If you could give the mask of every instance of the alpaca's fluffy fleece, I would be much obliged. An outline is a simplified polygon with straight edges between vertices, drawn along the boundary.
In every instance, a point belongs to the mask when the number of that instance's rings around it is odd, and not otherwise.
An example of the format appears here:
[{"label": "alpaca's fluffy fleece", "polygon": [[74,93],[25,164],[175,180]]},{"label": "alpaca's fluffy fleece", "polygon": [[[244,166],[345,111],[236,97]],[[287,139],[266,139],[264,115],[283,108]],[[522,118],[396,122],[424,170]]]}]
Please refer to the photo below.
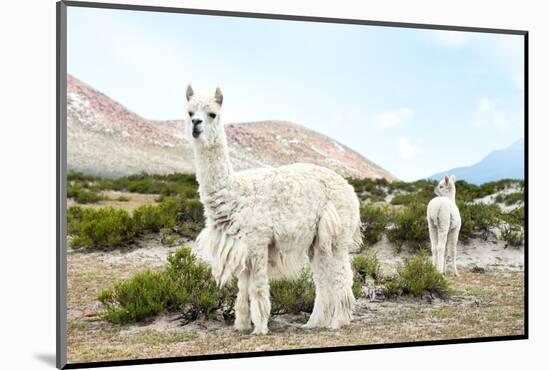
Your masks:
[{"label": "alpaca's fluffy fleece", "polygon": [[429,202],[427,209],[427,215],[433,262],[437,269],[442,273],[446,273],[446,255],[450,253],[453,261],[453,266],[454,274],[458,275],[456,264],[457,246],[459,234],[461,226],[461,216],[455,201],[456,190],[455,185],[455,176],[445,176],[435,188],[436,197]]},{"label": "alpaca's fluffy fleece", "polygon": [[316,298],[313,312],[306,326],[311,327],[319,326],[337,328],[350,322],[354,303],[351,287],[353,279],[348,250],[361,242],[359,202],[353,188],[340,176],[328,169],[310,164],[296,164],[270,169],[256,169],[234,173],[230,165],[224,129],[219,122],[219,104],[215,104],[214,99],[195,97],[191,89],[188,106],[194,117],[193,132],[201,132],[193,137],[200,196],[205,209],[206,226],[197,239],[197,245],[208,257],[214,276],[221,285],[233,276],[238,276],[239,290],[235,307],[236,315],[235,327],[240,330],[250,329],[254,323],[254,334],[266,334],[270,310],[269,279],[273,277],[291,277],[296,275],[306,262],[310,261],[316,287]]}]

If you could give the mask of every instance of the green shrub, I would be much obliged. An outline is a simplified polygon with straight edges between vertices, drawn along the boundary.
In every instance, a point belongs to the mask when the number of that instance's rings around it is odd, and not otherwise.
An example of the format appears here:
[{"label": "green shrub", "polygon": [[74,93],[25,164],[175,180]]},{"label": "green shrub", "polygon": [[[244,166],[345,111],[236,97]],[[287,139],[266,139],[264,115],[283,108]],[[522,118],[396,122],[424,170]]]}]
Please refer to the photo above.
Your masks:
[{"label": "green shrub", "polygon": [[365,283],[367,278],[371,278],[376,281],[381,278],[381,266],[376,254],[377,253],[370,253],[367,255],[359,255],[354,257],[352,263],[353,268],[356,274],[360,277],[360,282]]},{"label": "green shrub", "polygon": [[[70,246],[75,249],[83,247],[90,248],[113,247],[120,246],[134,238],[136,234],[133,220],[126,210],[114,209],[110,208],[90,209],[83,209],[79,211],[73,211],[69,218],[69,222],[68,231],[75,235],[70,241]],[[79,218],[76,218],[77,214]]]},{"label": "green shrub", "polygon": [[170,286],[171,282],[167,278],[165,273],[147,270],[135,274],[127,280],[116,283],[112,288],[101,291],[98,296],[98,300],[103,304],[106,310],[101,314],[106,320],[117,323],[123,323],[140,321],[160,313],[165,310],[168,305],[168,301],[176,299],[170,295],[172,290]]},{"label": "green shrub", "polygon": [[383,282],[387,296],[399,294],[412,295],[418,297],[422,297],[425,292],[436,294],[441,297],[445,297],[448,293],[448,283],[444,275],[436,270],[426,253],[422,253],[406,260],[404,264],[398,268],[397,276],[393,278],[387,279]]},{"label": "green shrub", "polygon": [[524,231],[523,227],[519,226],[516,224],[504,222],[500,227],[501,239],[505,241],[507,246],[518,247],[524,245],[525,239]]},{"label": "green shrub", "polygon": [[505,196],[504,197],[504,203],[507,205],[511,205],[515,204],[519,202],[524,202],[525,198],[524,192],[522,191],[520,192],[516,192],[508,194]]},{"label": "green shrub", "polygon": [[124,196],[125,195],[121,195],[119,196],[114,200],[116,200],[120,202],[126,202],[130,201],[130,197]]},{"label": "green shrub", "polygon": [[167,228],[172,227],[175,223],[175,215],[165,211],[165,209],[161,206],[145,205],[134,210],[133,215],[133,219],[136,231],[141,233],[148,232],[159,232],[163,228]]},{"label": "green shrub", "polygon": [[131,241],[140,235],[158,232],[162,229],[169,229],[183,237],[195,238],[204,226],[204,220],[202,204],[196,199],[187,199],[179,197],[167,197],[158,205],[146,205],[135,209],[131,216],[127,211],[120,209],[116,210],[112,208],[86,209],[77,209],[69,208],[68,217],[68,233],[73,236],[71,243],[72,248],[88,248],[117,247]]},{"label": "green shrub", "polygon": [[77,203],[82,204],[96,203],[104,199],[103,197],[96,192],[82,187],[78,185],[73,185],[69,184],[67,187],[67,197],[74,199]]},{"label": "green shrub", "polygon": [[168,257],[168,263],[164,270],[158,271],[144,271],[135,274],[128,279],[114,284],[112,288],[104,290],[98,295],[98,300],[103,304],[105,311],[101,314],[105,319],[117,323],[124,323],[140,321],[158,314],[166,310],[171,311],[180,311],[188,317],[195,318],[201,316],[208,317],[213,311],[233,306],[236,295],[236,286],[234,282],[223,288],[218,288],[212,277],[210,267],[203,263],[197,261],[189,248],[182,247]]},{"label": "green shrub", "polygon": [[505,241],[507,246],[519,247],[524,244],[525,240],[524,227],[524,207],[520,207],[508,213],[502,213],[500,218],[501,222],[499,227],[500,231],[500,238]]},{"label": "green shrub", "polygon": [[313,308],[315,296],[315,288],[310,271],[305,270],[295,279],[282,279],[272,280],[270,283],[270,290],[272,301],[272,314],[310,312]]},{"label": "green shrub", "polygon": [[374,206],[362,206],[360,212],[362,226],[363,244],[372,245],[380,241],[385,231],[389,221],[389,217],[386,210],[382,208]]},{"label": "green shrub", "polygon": [[400,251],[403,245],[407,245],[415,251],[425,249],[429,242],[429,237],[427,220],[426,215],[426,205],[422,204],[413,204],[396,213],[393,215],[393,227],[390,227],[387,232],[388,239],[397,247],[398,251]]},{"label": "green shrub", "polygon": [[487,240],[495,235],[493,230],[499,226],[501,213],[498,205],[494,204],[475,204],[459,203],[458,205],[461,215],[462,224],[459,236],[460,241],[466,242],[475,237],[480,237],[484,240]]}]

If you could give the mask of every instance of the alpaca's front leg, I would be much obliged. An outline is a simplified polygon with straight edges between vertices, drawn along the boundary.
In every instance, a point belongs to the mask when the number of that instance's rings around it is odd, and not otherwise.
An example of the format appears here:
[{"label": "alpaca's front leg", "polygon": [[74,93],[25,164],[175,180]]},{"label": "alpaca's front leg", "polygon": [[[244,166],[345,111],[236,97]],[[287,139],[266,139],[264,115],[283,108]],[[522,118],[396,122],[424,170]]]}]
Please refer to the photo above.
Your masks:
[{"label": "alpaca's front leg", "polygon": [[254,253],[249,255],[251,267],[250,275],[249,288],[250,304],[251,318],[254,325],[254,329],[252,333],[259,335],[268,333],[268,324],[271,308],[269,287],[267,265],[267,247],[265,250],[258,254]]},{"label": "alpaca's front leg", "polygon": [[238,277],[238,292],[235,304],[235,321],[234,326],[236,330],[241,331],[247,331],[252,329],[251,320],[250,304],[249,293],[249,287],[250,273],[248,269],[245,269]]}]

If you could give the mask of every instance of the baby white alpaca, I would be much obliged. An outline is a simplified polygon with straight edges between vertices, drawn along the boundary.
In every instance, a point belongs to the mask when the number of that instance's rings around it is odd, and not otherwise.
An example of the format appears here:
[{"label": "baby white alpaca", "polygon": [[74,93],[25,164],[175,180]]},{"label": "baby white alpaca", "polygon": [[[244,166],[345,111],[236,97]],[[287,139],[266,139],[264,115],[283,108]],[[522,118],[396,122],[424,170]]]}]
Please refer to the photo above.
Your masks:
[{"label": "baby white alpaca", "polygon": [[461,223],[461,216],[455,202],[456,189],[455,186],[455,178],[453,174],[450,178],[446,175],[435,188],[436,197],[429,202],[427,210],[427,215],[433,262],[439,272],[446,273],[446,255],[451,252],[453,263],[454,275],[459,276],[456,265],[457,245]]},{"label": "baby white alpaca", "polygon": [[235,329],[242,330],[254,329],[253,334],[267,334],[270,305],[269,277],[295,276],[309,258],[316,287],[315,307],[305,327],[326,327],[337,328],[351,321],[354,298],[351,288],[353,277],[347,249],[361,242],[359,203],[353,188],[340,176],[328,169],[310,164],[295,164],[272,169],[266,168],[234,172],[230,163],[225,131],[220,121],[220,110],[224,99],[219,88],[213,97],[196,96],[189,85],[187,92],[188,107],[200,197],[205,209],[206,225],[197,238],[197,247],[206,254],[217,282],[222,285],[233,276],[237,276],[239,289],[235,307]]}]

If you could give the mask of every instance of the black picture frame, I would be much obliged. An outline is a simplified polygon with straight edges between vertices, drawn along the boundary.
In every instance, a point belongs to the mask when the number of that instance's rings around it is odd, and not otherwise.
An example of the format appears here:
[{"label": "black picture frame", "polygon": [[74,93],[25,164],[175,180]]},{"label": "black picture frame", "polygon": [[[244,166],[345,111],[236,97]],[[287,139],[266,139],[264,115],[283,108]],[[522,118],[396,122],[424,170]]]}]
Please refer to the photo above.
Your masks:
[{"label": "black picture frame", "polygon": [[[391,348],[455,344],[519,340],[529,339],[529,288],[529,144],[529,32],[525,30],[486,28],[428,24],[409,23],[307,16],[198,9],[75,1],[59,1],[56,5],[56,35],[57,39],[56,88],[56,127],[57,131],[56,152],[56,197],[57,201],[56,218],[56,325],[56,366],[61,369],[82,368],[180,362],[301,354]],[[78,7],[205,15],[325,23],[333,23],[376,26],[502,34],[521,35],[524,39],[524,130],[525,150],[524,157],[525,205],[524,316],[524,335],[472,338],[379,344],[372,344],[302,349],[199,355],[191,356],[92,362],[84,363],[67,363],[66,345],[67,315],[67,277],[66,198],[67,153],[66,136],[67,112],[67,7]]]}]

